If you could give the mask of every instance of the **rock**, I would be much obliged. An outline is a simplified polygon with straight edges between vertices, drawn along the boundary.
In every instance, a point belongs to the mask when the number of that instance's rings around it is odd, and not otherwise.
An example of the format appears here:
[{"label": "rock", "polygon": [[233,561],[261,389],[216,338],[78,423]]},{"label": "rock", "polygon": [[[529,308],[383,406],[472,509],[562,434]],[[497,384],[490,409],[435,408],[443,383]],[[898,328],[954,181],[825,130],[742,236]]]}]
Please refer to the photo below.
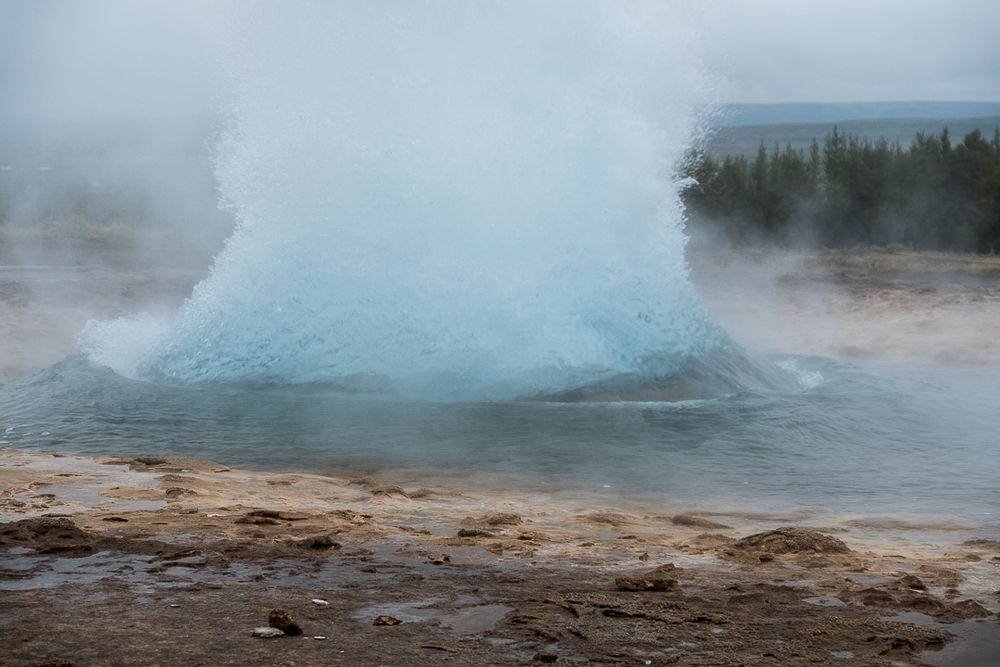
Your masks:
[{"label": "rock", "polygon": [[483,545],[482,548],[486,551],[492,553],[499,556],[502,556],[504,549],[504,544],[499,542]]},{"label": "rock", "polygon": [[398,486],[379,486],[370,490],[370,494],[373,496],[382,496],[391,497],[396,496],[409,499],[410,497],[405,491],[404,489]]},{"label": "rock", "polygon": [[948,611],[958,618],[962,619],[985,618],[990,616],[991,612],[978,602],[974,600],[968,599],[953,604],[949,607]]},{"label": "rock", "polygon": [[550,652],[543,651],[538,651],[532,658],[537,662],[550,663],[555,663],[558,659],[558,655]]},{"label": "rock", "polygon": [[0,525],[0,547],[16,546],[33,548],[37,554],[54,553],[88,552],[93,550],[97,536],[83,530],[67,518],[42,517],[42,518],[25,519]]},{"label": "rock", "polygon": [[490,531],[478,528],[462,528],[457,533],[457,537],[463,537],[467,538],[476,537],[495,537],[495,533]]},{"label": "rock", "polygon": [[911,574],[907,574],[899,579],[899,583],[904,587],[913,590],[922,591],[926,591],[927,587],[921,579]]},{"label": "rock", "polygon": [[280,521],[274,518],[269,517],[251,516],[243,516],[235,520],[234,523],[239,524],[262,525],[281,525]]},{"label": "rock", "polygon": [[676,515],[671,518],[672,525],[705,529],[726,529],[731,527],[729,526],[713,522],[696,516],[683,514]]},{"label": "rock", "polygon": [[280,629],[272,627],[255,627],[252,632],[252,636],[263,638],[273,638],[283,636],[285,633]]},{"label": "rock", "polygon": [[438,565],[451,562],[450,555],[443,553],[437,554],[431,554],[428,559],[431,564]]},{"label": "rock", "polygon": [[341,544],[335,541],[332,533],[327,533],[298,539],[295,543],[297,547],[317,550],[337,549],[341,548]]},{"label": "rock", "polygon": [[477,522],[492,526],[509,526],[520,525],[524,522],[521,517],[513,513],[496,512],[486,514],[479,518]]},{"label": "rock", "polygon": [[494,537],[507,534],[506,528],[523,524],[523,519],[514,513],[494,512],[475,516],[469,516],[462,520],[457,536],[469,538],[480,537]]},{"label": "rock", "polygon": [[344,509],[329,511],[329,517],[357,526],[365,525],[371,523],[372,515],[364,514],[349,510]]},{"label": "rock", "polygon": [[865,606],[875,606],[880,607],[895,606],[897,603],[896,599],[889,593],[878,588],[868,588],[857,592],[861,603]]},{"label": "rock", "polygon": [[165,497],[169,499],[178,499],[188,495],[198,495],[193,490],[181,487],[171,487],[164,490]]},{"label": "rock", "polygon": [[313,636],[313,639],[316,640],[325,640],[328,638],[325,636]]},{"label": "rock", "polygon": [[612,512],[596,512],[580,518],[591,523],[606,524],[615,527],[623,526],[632,522],[626,515]]},{"label": "rock", "polygon": [[302,634],[302,630],[289,613],[282,609],[273,609],[269,612],[268,619],[268,623],[271,628],[276,628],[286,635],[295,636]]},{"label": "rock", "polygon": [[945,606],[942,601],[929,595],[921,594],[904,597],[900,599],[899,604],[905,607],[931,615],[937,615],[945,612]]},{"label": "rock", "polygon": [[812,529],[797,527],[786,527],[755,534],[741,539],[732,544],[730,548],[747,551],[759,551],[776,555],[785,554],[814,553],[835,554],[846,554],[852,552],[843,541]]},{"label": "rock", "polygon": [[215,472],[224,472],[230,470],[226,466],[207,460],[182,456],[138,456],[134,457],[102,457],[97,459],[98,463],[112,465],[128,465],[131,470],[140,471],[150,471],[168,473],[188,473],[192,471]]},{"label": "rock", "polygon": [[391,626],[398,625],[403,622],[398,619],[389,615],[379,615],[374,619],[373,624],[376,626]]},{"label": "rock", "polygon": [[626,576],[615,578],[615,584],[618,589],[625,591],[665,591],[674,588],[678,580],[670,578],[652,577],[654,578]]},{"label": "rock", "polygon": [[260,517],[272,519],[277,519],[285,521],[299,521],[309,519],[307,515],[298,513],[275,510],[259,509],[246,512],[246,516],[251,517]]},{"label": "rock", "polygon": [[329,605],[330,604],[327,600],[321,599],[315,598],[317,599],[312,599],[311,602],[315,605],[324,607]]},{"label": "rock", "polygon": [[108,516],[101,519],[102,521],[111,522],[126,522],[130,521],[127,518],[118,516]]}]

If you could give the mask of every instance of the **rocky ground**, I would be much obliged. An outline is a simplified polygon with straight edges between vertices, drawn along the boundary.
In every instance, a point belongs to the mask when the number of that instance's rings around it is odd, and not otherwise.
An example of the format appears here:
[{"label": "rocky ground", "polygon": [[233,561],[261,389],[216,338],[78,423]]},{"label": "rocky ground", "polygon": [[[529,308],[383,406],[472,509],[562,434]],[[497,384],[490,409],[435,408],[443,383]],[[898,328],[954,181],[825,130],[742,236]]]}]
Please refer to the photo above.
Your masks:
[{"label": "rocky ground", "polygon": [[1000,664],[1000,541],[955,531],[954,543],[929,550],[843,523],[804,527],[794,516],[676,512],[662,502],[462,485],[461,480],[413,474],[384,478],[246,472],[199,460],[143,457],[100,460],[0,449],[0,663],[12,665],[371,665],[583,663],[625,665],[987,665]]}]

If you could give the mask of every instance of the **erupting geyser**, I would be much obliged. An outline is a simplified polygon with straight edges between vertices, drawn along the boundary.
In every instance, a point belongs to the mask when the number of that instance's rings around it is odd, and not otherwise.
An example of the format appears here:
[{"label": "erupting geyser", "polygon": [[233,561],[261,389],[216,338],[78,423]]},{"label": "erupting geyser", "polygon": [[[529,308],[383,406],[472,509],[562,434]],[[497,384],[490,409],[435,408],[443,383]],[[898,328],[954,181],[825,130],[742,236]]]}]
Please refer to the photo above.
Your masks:
[{"label": "erupting geyser", "polygon": [[234,211],[239,225],[223,252],[177,316],[134,355],[115,351],[120,341],[136,339],[136,321],[96,324],[88,331],[92,357],[129,374],[186,381],[350,382],[453,397],[509,396],[556,391],[620,375],[666,376],[723,342],[687,280],[682,212],[674,170],[697,132],[704,85],[691,18],[669,6],[575,2],[541,3],[303,3],[236,7],[230,44],[232,83],[223,96],[229,127],[219,151],[218,173],[223,199]]}]

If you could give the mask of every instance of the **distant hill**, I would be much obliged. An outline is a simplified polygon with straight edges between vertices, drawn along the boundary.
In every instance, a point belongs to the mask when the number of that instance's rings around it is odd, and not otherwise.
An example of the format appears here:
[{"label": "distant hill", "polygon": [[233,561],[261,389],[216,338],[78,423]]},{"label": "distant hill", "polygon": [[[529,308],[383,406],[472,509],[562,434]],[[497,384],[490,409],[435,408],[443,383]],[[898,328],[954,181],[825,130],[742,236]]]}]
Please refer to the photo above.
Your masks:
[{"label": "distant hill", "polygon": [[891,118],[831,121],[827,122],[727,126],[716,128],[707,139],[705,147],[707,153],[715,157],[740,154],[754,156],[762,142],[770,151],[776,143],[782,149],[789,144],[796,149],[807,149],[814,138],[821,144],[835,125],[841,133],[874,140],[884,137],[892,142],[898,142],[905,147],[911,143],[918,132],[926,134],[939,134],[946,126],[956,142],[969,132],[978,129],[989,138],[1000,125],[1000,113],[993,116],[983,117]]},{"label": "distant hill", "polygon": [[829,124],[855,120],[882,119],[960,119],[1000,117],[1000,102],[952,101],[909,101],[901,102],[800,103],[749,104],[743,103],[720,104],[713,122],[716,127],[732,127],[766,125],[809,124]]}]

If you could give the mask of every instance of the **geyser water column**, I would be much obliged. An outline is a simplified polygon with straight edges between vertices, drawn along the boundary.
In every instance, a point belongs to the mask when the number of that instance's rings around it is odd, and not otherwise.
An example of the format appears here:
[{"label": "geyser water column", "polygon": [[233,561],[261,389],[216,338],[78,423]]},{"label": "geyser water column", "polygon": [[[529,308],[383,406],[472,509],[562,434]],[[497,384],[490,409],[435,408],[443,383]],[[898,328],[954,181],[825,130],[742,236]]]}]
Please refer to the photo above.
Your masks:
[{"label": "geyser water column", "polygon": [[674,170],[697,132],[703,82],[690,16],[661,3],[548,2],[322,3],[234,4],[231,49],[232,86],[223,94],[229,129],[219,151],[218,174],[224,201],[234,210],[239,225],[210,272],[139,365],[140,375],[186,381],[260,380],[292,383],[328,381],[454,398],[501,397],[562,389],[620,374],[663,375],[721,342],[686,277],[682,212]]}]

